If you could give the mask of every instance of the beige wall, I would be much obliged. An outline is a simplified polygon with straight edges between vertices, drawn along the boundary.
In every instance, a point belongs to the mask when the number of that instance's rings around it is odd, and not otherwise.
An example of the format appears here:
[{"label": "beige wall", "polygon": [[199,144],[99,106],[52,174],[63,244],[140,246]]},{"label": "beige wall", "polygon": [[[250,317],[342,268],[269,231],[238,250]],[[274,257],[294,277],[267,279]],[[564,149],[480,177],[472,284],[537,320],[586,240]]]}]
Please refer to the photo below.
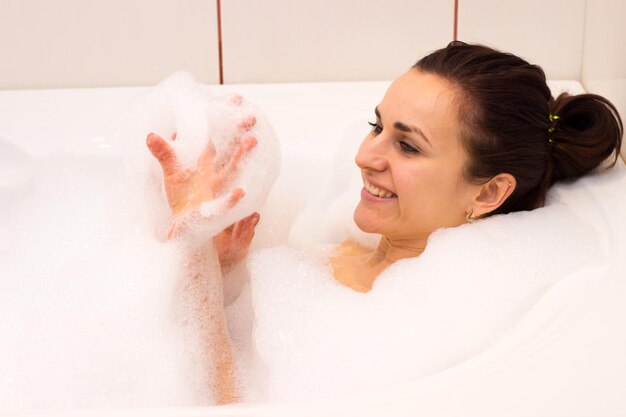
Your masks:
[{"label": "beige wall", "polygon": [[[176,70],[190,70],[201,82],[219,83],[217,0],[0,0],[0,89],[152,85]],[[406,69],[420,56],[451,41],[454,25],[454,0],[368,0],[221,0],[224,78],[227,83],[344,81],[391,79]],[[459,0],[458,38],[465,41],[486,43],[521,55],[543,67],[549,78],[583,80],[588,88],[611,97],[624,110],[625,55],[622,49],[626,39],[622,22],[626,17],[625,0]]]},{"label": "beige wall", "polygon": [[459,0],[458,38],[462,41],[484,43],[502,50],[514,53],[542,67],[549,79],[561,79],[580,80],[585,18],[585,0]]},{"label": "beige wall", "polygon": [[454,17],[454,1],[414,0],[327,0],[305,1],[283,0],[222,0],[224,63],[225,82],[239,83],[258,82],[283,82],[389,80],[408,69],[417,59],[430,51],[444,46],[453,39]]},{"label": "beige wall", "polygon": [[0,0],[0,89],[81,87],[147,85],[154,84],[176,70],[189,70],[202,82],[213,83],[218,81],[217,36],[215,1],[199,0]]},{"label": "beige wall", "polygon": [[[77,87],[154,84],[176,70],[188,70],[204,83],[218,83],[217,0],[0,0],[0,89]],[[293,82],[359,80],[383,80],[392,78],[411,66],[418,57],[452,41],[454,0],[387,0],[384,4],[374,0],[326,0],[306,1],[284,0],[221,0],[222,11],[225,79],[226,83]]]}]

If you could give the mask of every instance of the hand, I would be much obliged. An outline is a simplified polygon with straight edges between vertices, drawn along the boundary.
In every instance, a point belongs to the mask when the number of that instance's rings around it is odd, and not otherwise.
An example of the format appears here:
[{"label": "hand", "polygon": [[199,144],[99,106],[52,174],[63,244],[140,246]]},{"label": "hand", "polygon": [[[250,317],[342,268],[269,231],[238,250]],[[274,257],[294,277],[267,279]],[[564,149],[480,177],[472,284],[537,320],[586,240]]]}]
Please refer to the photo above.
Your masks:
[{"label": "hand", "polygon": [[214,242],[218,252],[220,264],[224,272],[246,257],[248,252],[249,246],[255,233],[255,228],[259,221],[260,217],[259,213],[255,213],[230,226],[214,238]]},{"label": "hand", "polygon": [[[182,168],[179,164],[175,152],[166,140],[154,133],[150,133],[146,138],[147,145],[153,155],[159,162],[163,171],[165,188],[169,205],[173,214],[167,233],[168,240],[183,233],[189,224],[194,221],[198,222],[202,217],[200,213],[200,207],[203,203],[210,202],[216,205],[218,210],[225,210],[234,207],[245,194],[244,190],[240,188],[235,188],[226,193],[224,191],[229,181],[236,173],[238,164],[244,155],[256,146],[257,140],[253,137],[241,138],[242,135],[250,130],[256,122],[252,115],[241,122],[239,126],[240,133],[234,138],[231,144],[231,150],[220,160],[216,160],[216,150],[210,140],[197,160],[195,169]],[[176,140],[175,134],[171,140]],[[219,194],[224,195],[218,199]]]}]

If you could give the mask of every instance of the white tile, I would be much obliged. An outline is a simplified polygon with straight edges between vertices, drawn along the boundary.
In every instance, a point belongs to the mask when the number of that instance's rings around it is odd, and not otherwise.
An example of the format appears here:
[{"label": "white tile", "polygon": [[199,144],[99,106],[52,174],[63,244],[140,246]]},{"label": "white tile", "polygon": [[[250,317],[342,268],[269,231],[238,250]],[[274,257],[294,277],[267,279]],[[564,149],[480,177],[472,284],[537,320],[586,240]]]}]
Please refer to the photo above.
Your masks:
[{"label": "white tile", "polygon": [[548,78],[580,80],[584,30],[585,0],[459,0],[458,39],[472,43],[482,43],[505,51],[514,53],[543,68]]},{"label": "white tile", "polygon": [[583,61],[583,80],[589,80],[619,78],[626,79],[626,2],[622,0],[587,0]]},{"label": "white tile", "polygon": [[388,0],[384,2],[372,0],[327,0],[305,1],[283,0],[222,0],[222,15],[225,83],[271,82],[334,81],[379,80],[392,79],[406,70],[419,58],[430,51],[444,46],[453,39],[453,0],[440,1],[424,0]]},{"label": "white tile", "polygon": [[177,70],[189,70],[202,82],[213,83],[218,81],[217,36],[217,14],[215,1],[205,0],[16,0],[0,0],[0,88],[48,88],[147,85],[155,83]]}]

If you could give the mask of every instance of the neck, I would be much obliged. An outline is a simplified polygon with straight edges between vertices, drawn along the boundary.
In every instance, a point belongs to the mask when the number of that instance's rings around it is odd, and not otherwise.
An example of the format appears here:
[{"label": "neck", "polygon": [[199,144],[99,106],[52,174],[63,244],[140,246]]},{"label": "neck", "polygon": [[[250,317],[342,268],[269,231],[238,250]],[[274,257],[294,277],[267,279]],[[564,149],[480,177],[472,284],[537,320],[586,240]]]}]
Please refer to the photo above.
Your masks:
[{"label": "neck", "polygon": [[396,240],[383,236],[377,248],[372,252],[363,248],[351,241],[344,242],[338,247],[336,256],[331,256],[330,260],[335,278],[341,283],[357,291],[368,292],[376,279],[387,267],[397,260],[419,256],[423,251],[427,240]]},{"label": "neck", "polygon": [[386,264],[386,266],[400,259],[409,258],[418,256],[423,252],[426,245],[426,240],[420,239],[414,240],[392,239],[384,235],[381,239],[377,248],[371,255],[369,260],[372,266],[379,264]]}]

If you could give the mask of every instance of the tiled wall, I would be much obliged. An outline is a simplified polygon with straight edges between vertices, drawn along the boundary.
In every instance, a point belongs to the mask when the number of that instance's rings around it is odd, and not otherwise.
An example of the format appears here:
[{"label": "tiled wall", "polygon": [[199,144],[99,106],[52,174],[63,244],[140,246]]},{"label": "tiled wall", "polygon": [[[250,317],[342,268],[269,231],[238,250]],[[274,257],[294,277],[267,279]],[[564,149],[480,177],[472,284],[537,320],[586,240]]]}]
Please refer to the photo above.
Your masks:
[{"label": "tiled wall", "polygon": [[454,0],[416,0],[317,0],[313,1],[275,0],[222,0],[224,63],[224,82],[242,83],[248,82],[338,81],[357,80],[385,80],[393,78],[408,69],[420,57],[430,51],[444,46],[453,39],[454,16]]},{"label": "tiled wall", "polygon": [[[216,0],[0,0],[0,89],[152,85],[176,70],[190,70],[200,82],[219,83],[220,61],[218,50],[218,1],[221,5],[222,70],[225,83],[345,81],[391,79],[406,69],[420,56],[451,41],[455,27],[455,4],[458,4],[458,38],[465,41],[485,43],[523,56],[543,66],[550,79],[584,79],[590,86],[605,77],[607,57],[618,77],[625,78],[623,45],[626,37],[621,26],[610,29],[605,20],[623,21],[625,1],[620,0],[432,0]],[[621,39],[615,36],[614,30],[621,30]]]},{"label": "tiled wall", "polygon": [[83,87],[141,85],[152,85],[176,70],[186,69],[192,71],[200,81],[211,83],[218,82],[216,15],[215,0],[0,0],[0,89]]},{"label": "tiled wall", "polygon": [[[77,87],[154,84],[175,70],[186,69],[205,83],[219,83],[218,29],[217,0],[0,0],[0,89],[17,88]],[[452,40],[454,0],[387,0],[384,4],[374,0],[221,0],[224,81],[229,83],[361,80],[390,79],[411,66],[419,56]]]},{"label": "tiled wall", "polygon": [[532,62],[541,65],[548,77],[554,79],[580,79],[584,32],[586,0],[459,0],[458,38],[464,41],[486,43],[493,47],[517,54]]}]

